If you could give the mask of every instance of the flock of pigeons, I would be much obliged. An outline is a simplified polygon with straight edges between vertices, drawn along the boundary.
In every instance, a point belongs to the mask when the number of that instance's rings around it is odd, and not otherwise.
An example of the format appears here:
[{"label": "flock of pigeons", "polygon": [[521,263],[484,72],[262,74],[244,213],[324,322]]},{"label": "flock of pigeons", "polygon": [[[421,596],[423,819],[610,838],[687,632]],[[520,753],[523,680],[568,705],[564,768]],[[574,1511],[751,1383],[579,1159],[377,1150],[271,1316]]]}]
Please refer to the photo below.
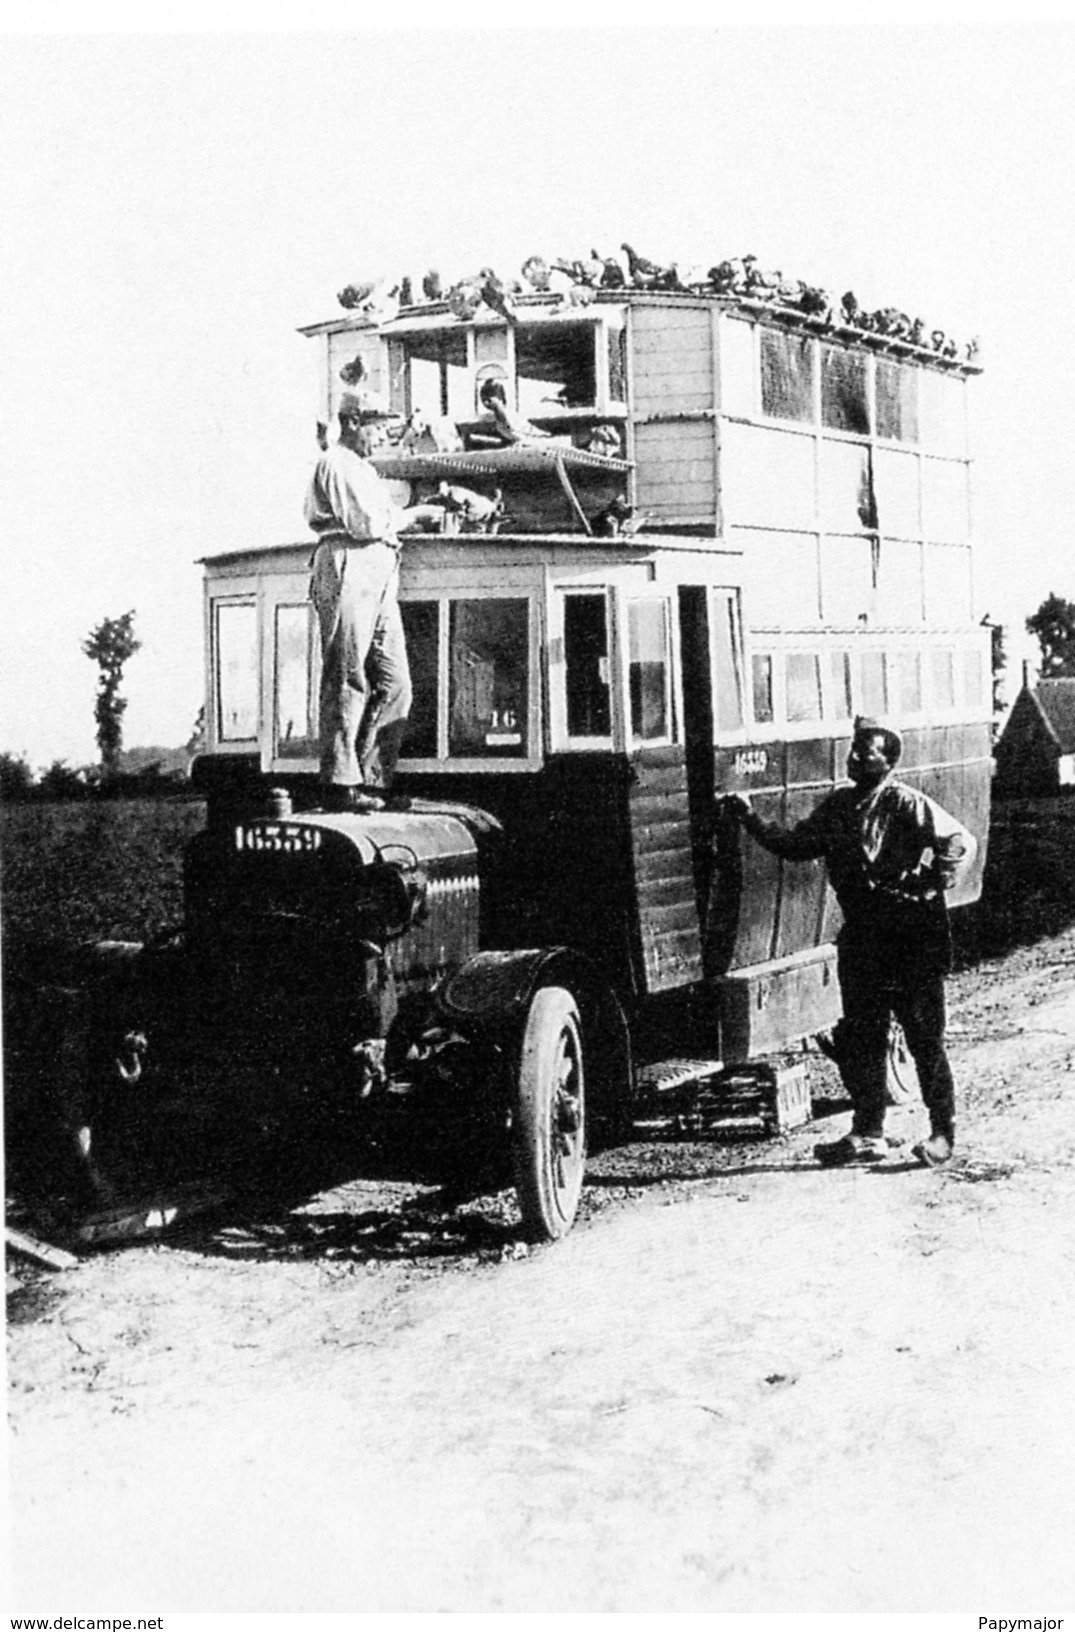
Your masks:
[{"label": "flock of pigeons", "polygon": [[[528,257],[521,267],[522,279],[502,280],[490,266],[445,287],[438,272],[432,269],[420,280],[421,300],[444,304],[457,319],[470,319],[483,304],[512,324],[516,321],[515,300],[521,293],[557,293],[565,308],[590,305],[599,290],[635,289],[735,296],[808,315],[825,328],[883,335],[954,360],[976,363],[980,343],[975,339],[961,346],[941,329],[928,330],[924,320],[891,307],[869,311],[861,307],[852,290],[837,299],[820,287],[784,277],[783,272],[763,270],[753,255],[722,261],[706,270],[674,263],[661,265],[640,255],[626,242],[621,245],[622,256],[603,257],[594,249],[583,259]],[[378,323],[388,321],[402,307],[417,304],[412,280],[406,276],[390,287],[387,278],[346,285],[338,294],[340,305]]]}]

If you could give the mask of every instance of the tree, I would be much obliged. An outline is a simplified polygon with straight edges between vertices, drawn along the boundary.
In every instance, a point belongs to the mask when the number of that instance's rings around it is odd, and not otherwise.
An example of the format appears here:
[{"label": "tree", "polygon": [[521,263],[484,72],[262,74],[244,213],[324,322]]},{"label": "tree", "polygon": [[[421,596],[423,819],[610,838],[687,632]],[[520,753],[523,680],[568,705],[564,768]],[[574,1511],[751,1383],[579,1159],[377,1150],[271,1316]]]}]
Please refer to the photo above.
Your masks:
[{"label": "tree", "polygon": [[57,759],[41,775],[36,788],[37,796],[46,801],[66,801],[85,798],[91,789],[90,772],[85,768],[72,768],[65,760]]},{"label": "tree", "polygon": [[4,751],[0,753],[0,803],[14,803],[24,801],[30,796],[33,787],[34,773],[24,755]]},{"label": "tree", "polygon": [[1051,593],[1032,616],[1026,619],[1026,630],[1037,638],[1042,653],[1041,674],[1042,679],[1075,677],[1075,604]]},{"label": "tree", "polygon": [[100,671],[95,705],[96,735],[104,780],[111,780],[117,775],[122,744],[122,720],[128,702],[120,693],[123,669],[128,660],[142,645],[132,632],[135,614],[132,609],[117,619],[105,619],[91,631],[82,648],[85,655],[98,664]]},{"label": "tree", "polygon": [[190,736],[185,746],[188,752],[193,755],[204,751],[206,744],[206,713],[204,703],[201,703],[195,719]]},{"label": "tree", "polygon": [[981,623],[990,630],[991,655],[993,732],[995,738],[999,728],[999,723],[1006,710],[1005,689],[1005,678],[1007,667],[1007,658],[1005,638],[1005,626],[993,622],[987,613]]}]

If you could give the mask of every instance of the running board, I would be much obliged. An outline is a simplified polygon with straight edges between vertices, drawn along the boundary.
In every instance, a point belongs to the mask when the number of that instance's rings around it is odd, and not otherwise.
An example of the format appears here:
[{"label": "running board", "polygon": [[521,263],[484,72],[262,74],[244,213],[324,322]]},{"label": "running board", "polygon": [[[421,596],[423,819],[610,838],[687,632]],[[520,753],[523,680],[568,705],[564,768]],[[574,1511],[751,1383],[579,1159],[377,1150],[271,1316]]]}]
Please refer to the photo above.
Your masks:
[{"label": "running board", "polygon": [[805,1064],[775,1065],[761,1062],[727,1067],[715,1060],[670,1059],[645,1065],[636,1074],[637,1096],[634,1123],[637,1132],[654,1136],[726,1139],[771,1137],[809,1122],[812,1108]]}]

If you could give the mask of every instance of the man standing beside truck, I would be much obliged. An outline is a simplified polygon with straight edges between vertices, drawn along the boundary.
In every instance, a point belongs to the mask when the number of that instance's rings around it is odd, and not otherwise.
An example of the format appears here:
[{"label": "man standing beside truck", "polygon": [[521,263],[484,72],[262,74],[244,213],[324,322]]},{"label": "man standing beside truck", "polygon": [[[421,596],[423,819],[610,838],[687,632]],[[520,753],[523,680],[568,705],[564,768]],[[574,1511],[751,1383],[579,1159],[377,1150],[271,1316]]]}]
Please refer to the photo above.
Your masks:
[{"label": "man standing beside truck", "polygon": [[893,1015],[901,1024],[916,1066],[931,1125],[930,1136],[913,1150],[924,1165],[936,1166],[950,1160],[954,1142],[954,1085],[945,1049],[945,977],[951,966],[951,942],[944,894],[976,855],[976,839],[953,816],[925,794],[895,780],[892,773],[903,748],[898,733],[869,718],[857,718],[846,770],[851,783],[822,799],[809,816],[788,830],[761,820],[741,794],[728,795],[723,805],[765,849],[788,860],[823,859],[845,920],[836,941],[842,1005],[840,1068],[855,1110],[850,1134],[814,1149],[823,1166],[868,1163],[884,1159],[889,1029]]},{"label": "man standing beside truck", "polygon": [[310,597],[320,621],[322,660],[320,692],[320,771],[325,809],[366,811],[382,808],[397,762],[411,702],[411,683],[398,597],[400,530],[440,520],[440,510],[422,505],[402,510],[369,460],[371,424],[395,417],[371,392],[345,392],[339,403],[340,441],[327,447],[317,462],[305,499],[304,516],[319,539],[312,563]]}]

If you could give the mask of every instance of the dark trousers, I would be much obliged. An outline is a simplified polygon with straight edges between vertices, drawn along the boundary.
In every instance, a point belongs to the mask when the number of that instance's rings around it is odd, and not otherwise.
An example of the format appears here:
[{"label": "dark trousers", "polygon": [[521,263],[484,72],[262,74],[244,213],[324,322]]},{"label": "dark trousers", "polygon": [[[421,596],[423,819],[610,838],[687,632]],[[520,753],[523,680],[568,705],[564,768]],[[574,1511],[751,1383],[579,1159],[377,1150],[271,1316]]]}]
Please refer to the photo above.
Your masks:
[{"label": "dark trousers", "polygon": [[887,1078],[890,1023],[893,1016],[901,1025],[918,1074],[923,1100],[930,1114],[931,1132],[954,1138],[954,1083],[944,1044],[946,1013],[944,984],[947,964],[926,938],[894,941],[868,933],[853,933],[844,928],[838,940],[838,972],[844,1017],[840,1029],[840,1071],[854,1109],[853,1132],[870,1138],[882,1135],[887,1104]]}]

